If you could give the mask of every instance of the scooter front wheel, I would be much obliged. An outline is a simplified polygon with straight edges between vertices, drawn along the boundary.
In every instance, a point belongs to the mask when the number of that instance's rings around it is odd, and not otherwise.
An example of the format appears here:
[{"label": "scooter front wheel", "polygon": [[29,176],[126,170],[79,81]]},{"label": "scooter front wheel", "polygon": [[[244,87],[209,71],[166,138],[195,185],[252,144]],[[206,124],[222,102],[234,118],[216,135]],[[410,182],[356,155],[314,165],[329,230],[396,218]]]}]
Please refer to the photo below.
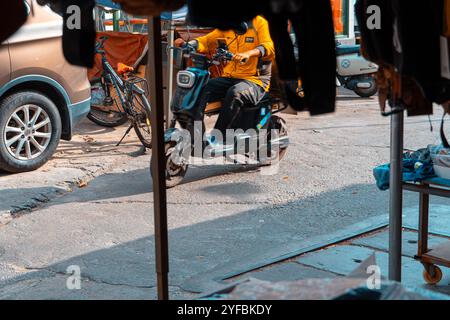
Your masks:
[{"label": "scooter front wheel", "polygon": [[[188,164],[183,162],[184,163],[176,163],[172,160],[174,159],[173,154],[176,150],[175,148],[176,144],[175,142],[169,142],[165,144],[165,168],[166,188],[171,188],[176,186],[181,183],[184,178],[188,168]],[[151,162],[151,174],[153,177],[153,156]]]}]

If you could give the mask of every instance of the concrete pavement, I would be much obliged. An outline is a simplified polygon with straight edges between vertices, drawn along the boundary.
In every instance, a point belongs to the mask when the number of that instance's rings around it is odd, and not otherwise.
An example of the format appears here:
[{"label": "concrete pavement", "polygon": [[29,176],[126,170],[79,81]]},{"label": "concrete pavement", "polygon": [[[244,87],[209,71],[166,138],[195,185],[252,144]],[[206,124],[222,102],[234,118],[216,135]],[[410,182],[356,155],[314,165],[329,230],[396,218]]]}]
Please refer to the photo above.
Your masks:
[{"label": "concrete pavement", "polygon": [[76,134],[71,141],[62,141],[51,161],[36,171],[13,175],[0,171],[0,225],[8,223],[14,217],[38,208],[56,198],[72,190],[77,187],[86,185],[89,181],[100,175],[109,171],[116,166],[125,163],[128,159],[142,155],[144,151],[135,136],[132,132],[120,147],[114,146],[125,131],[127,127],[111,128],[103,128],[95,125],[85,119],[77,129]]},{"label": "concrete pavement", "polygon": [[[192,298],[198,293],[212,290],[220,285],[213,279],[219,279],[228,271],[269,258],[276,252],[280,255],[292,244],[306,242],[319,236],[325,237],[352,225],[387,215],[388,193],[377,190],[371,174],[373,166],[389,161],[389,119],[380,117],[375,99],[356,99],[352,96],[341,96],[336,114],[311,118],[306,114],[286,116],[292,143],[278,173],[271,176],[261,175],[258,167],[250,166],[205,164],[189,168],[185,183],[168,191],[171,266],[170,281],[172,298]],[[32,173],[1,176],[0,194],[3,225],[0,229],[0,298],[24,299],[57,298],[78,299],[130,298],[151,299],[155,297],[153,205],[149,172],[150,154],[144,154],[133,135],[123,146],[117,148],[112,145],[119,137],[119,132],[105,132],[100,128],[85,122],[75,142],[62,144],[56,157],[44,168]],[[438,142],[437,130],[430,134],[427,116],[407,119],[405,145],[414,149]],[[66,269],[71,266],[80,266],[82,282],[81,290],[68,290]],[[417,207],[417,197],[406,193],[405,208]],[[444,200],[432,198],[433,204],[448,207]],[[439,123],[438,115],[432,118],[436,128]],[[101,133],[94,136],[96,146],[90,139],[98,129]],[[47,197],[42,201],[38,200],[41,193]]]}]

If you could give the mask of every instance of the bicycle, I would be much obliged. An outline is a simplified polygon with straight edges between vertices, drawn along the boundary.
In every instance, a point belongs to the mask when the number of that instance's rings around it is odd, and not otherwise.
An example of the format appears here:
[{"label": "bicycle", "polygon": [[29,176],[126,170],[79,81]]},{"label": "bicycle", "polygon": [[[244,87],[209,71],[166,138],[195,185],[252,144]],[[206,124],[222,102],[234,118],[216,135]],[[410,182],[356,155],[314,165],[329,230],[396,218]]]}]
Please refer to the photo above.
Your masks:
[{"label": "bicycle", "polygon": [[148,90],[147,83],[145,79],[135,76],[130,76],[130,73],[135,69],[119,62],[116,72],[107,60],[103,46],[108,37],[104,36],[99,39],[96,45],[96,54],[100,54],[102,58],[102,64],[103,70],[100,78],[93,82],[93,86],[98,85],[101,92],[100,103],[92,103],[90,112],[87,117],[96,124],[107,127],[115,127],[130,122],[130,125],[121,139],[117,144],[118,147],[133,127],[142,144],[147,148],[151,148],[151,132],[150,117],[151,107],[146,97]]}]

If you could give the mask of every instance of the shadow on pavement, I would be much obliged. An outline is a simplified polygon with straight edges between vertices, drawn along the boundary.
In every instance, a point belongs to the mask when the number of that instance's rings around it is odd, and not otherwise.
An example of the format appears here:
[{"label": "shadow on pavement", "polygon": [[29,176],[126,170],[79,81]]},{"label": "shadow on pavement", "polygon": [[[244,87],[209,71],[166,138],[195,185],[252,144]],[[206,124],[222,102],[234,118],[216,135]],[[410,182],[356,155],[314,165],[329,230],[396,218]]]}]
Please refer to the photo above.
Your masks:
[{"label": "shadow on pavement", "polygon": [[[374,193],[374,185],[353,185],[346,188],[324,193],[301,200],[271,205],[267,205],[200,222],[190,223],[191,209],[169,204],[169,220],[176,224],[182,222],[185,226],[171,228],[169,232],[171,268],[170,281],[172,286],[181,286],[188,279],[217,268],[222,269],[231,264],[235,267],[240,264],[247,265],[284,253],[278,249],[318,235],[330,233],[360,220],[362,217],[352,218],[351,212],[360,204],[348,205],[348,197],[354,197],[354,189],[364,194]],[[42,236],[37,225],[33,224],[26,226],[27,236],[23,235],[13,243],[5,243],[4,239],[10,239],[8,227],[3,228],[0,237],[5,253],[1,256],[0,263],[9,263],[25,267],[34,271],[8,279],[7,284],[36,280],[42,278],[60,276],[64,277],[68,266],[75,265],[80,266],[82,276],[92,284],[111,284],[110,290],[116,290],[116,286],[125,286],[147,288],[155,286],[155,265],[153,229],[153,217],[150,206],[143,204],[132,207],[122,206],[131,212],[137,212],[148,224],[148,236],[115,245],[104,246],[115,238],[112,230],[123,224],[128,237],[132,237],[133,224],[142,224],[129,219],[127,211],[118,217],[113,213],[103,209],[101,213],[94,207],[78,212],[64,212],[66,219],[58,223],[48,238]],[[128,186],[111,195],[107,190],[101,191],[102,187],[110,182],[107,174],[93,190],[79,190],[90,194],[82,194],[90,198],[82,201],[93,201],[113,197],[129,195],[130,191],[142,188],[141,193],[150,191],[142,181],[136,180],[136,184],[132,189]],[[83,290],[75,290],[69,294],[64,281],[59,281],[60,286],[43,293],[39,291],[39,285],[26,289],[26,295],[31,296],[34,290],[44,295],[38,298],[56,298],[63,296],[83,297]],[[201,215],[203,221],[208,214],[213,214],[215,209],[210,206],[196,209],[196,216]],[[64,207],[57,206],[50,212],[46,212],[52,220],[56,219]],[[218,187],[211,186],[214,192],[224,192],[233,193]],[[71,230],[81,228],[82,232],[71,237]],[[138,170],[131,173],[137,177],[142,177],[143,172]],[[198,291],[207,291],[212,288],[207,285]],[[242,184],[243,189],[253,189],[250,185]],[[0,284],[0,297],[6,287]],[[386,197],[375,196],[379,202]],[[46,254],[39,254],[43,250]]]}]

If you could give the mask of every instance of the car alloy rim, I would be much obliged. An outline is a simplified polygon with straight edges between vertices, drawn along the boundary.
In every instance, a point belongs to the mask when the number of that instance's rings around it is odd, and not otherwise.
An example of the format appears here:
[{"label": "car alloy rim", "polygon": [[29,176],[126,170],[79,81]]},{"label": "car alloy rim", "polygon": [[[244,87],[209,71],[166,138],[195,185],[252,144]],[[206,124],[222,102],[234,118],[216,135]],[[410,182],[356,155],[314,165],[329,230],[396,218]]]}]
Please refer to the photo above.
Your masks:
[{"label": "car alloy rim", "polygon": [[6,127],[4,131],[4,140],[8,151],[15,159],[22,160],[31,160],[41,155],[47,148],[51,140],[52,132],[51,120],[47,113],[39,106],[31,104],[27,104],[16,109],[12,114],[6,123]]}]

